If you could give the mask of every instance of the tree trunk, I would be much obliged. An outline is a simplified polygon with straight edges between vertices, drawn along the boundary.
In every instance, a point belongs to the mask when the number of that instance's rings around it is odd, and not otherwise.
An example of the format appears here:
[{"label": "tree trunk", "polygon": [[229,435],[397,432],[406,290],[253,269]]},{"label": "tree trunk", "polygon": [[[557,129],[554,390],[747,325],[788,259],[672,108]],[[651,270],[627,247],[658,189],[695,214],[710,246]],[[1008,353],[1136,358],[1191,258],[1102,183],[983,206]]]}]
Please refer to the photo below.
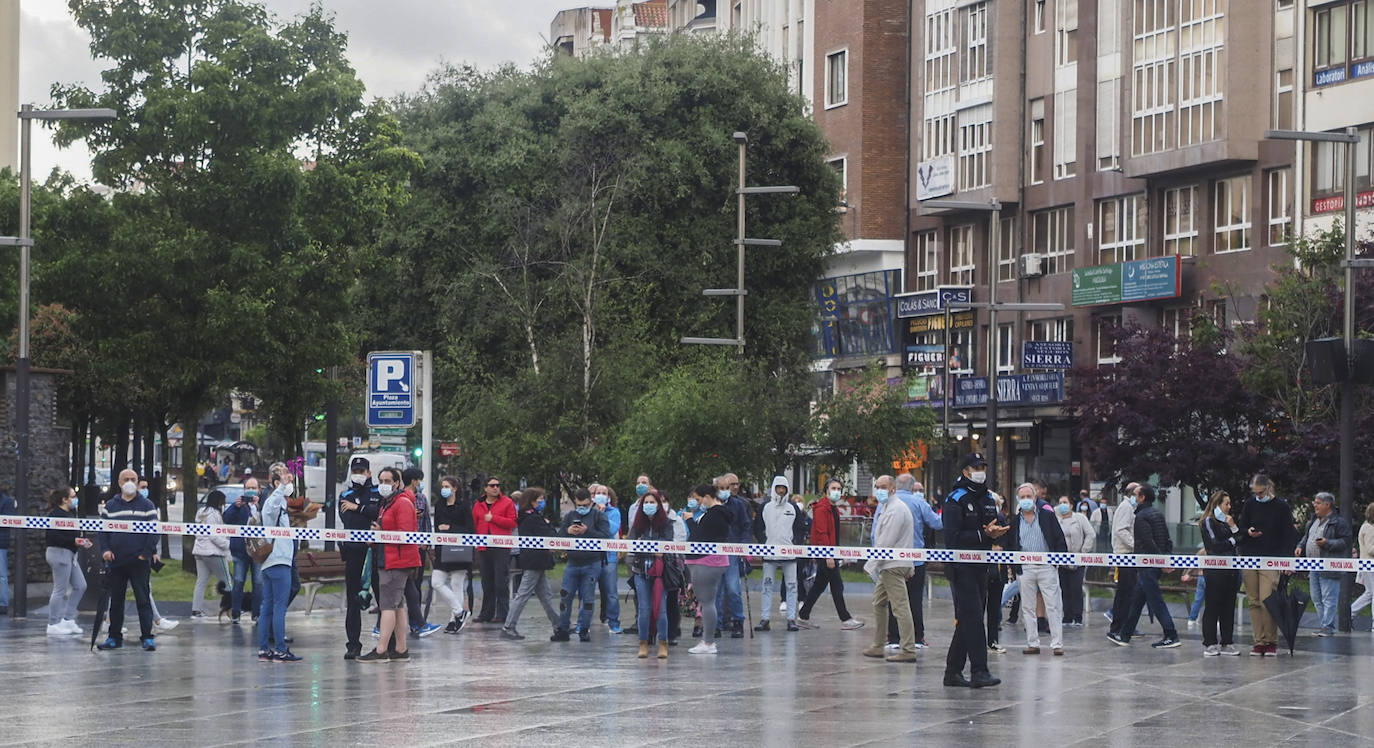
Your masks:
[{"label": "tree trunk", "polygon": [[142,455],[143,437],[145,426],[145,418],[141,415],[134,415],[131,443],[131,466],[141,479],[151,481],[151,471],[147,467]]},{"label": "tree trunk", "polygon": [[[199,419],[193,414],[182,414],[179,421],[185,425],[182,450],[181,481],[183,488],[183,495],[181,501],[183,522],[194,523],[198,501],[198,482],[196,472],[196,462],[198,451],[196,428]],[[189,573],[195,573],[195,562],[192,550],[195,539],[189,535],[181,537],[182,547],[182,568]]]},{"label": "tree trunk", "polygon": [[112,488],[118,479],[118,473],[128,466],[128,449],[130,422],[130,415],[126,412],[121,412],[115,431],[112,457],[110,467]]},{"label": "tree trunk", "polygon": [[[155,490],[157,497],[156,502],[162,522],[169,521],[168,507],[167,475],[171,468],[167,463],[165,434],[161,424],[163,418],[147,416],[144,420],[144,449],[147,471],[154,476],[150,480],[151,492]],[[169,557],[170,549],[170,536],[164,535],[161,538],[163,557]],[[163,459],[159,462],[156,456],[157,435],[163,435]]]},{"label": "tree trunk", "polygon": [[84,442],[85,432],[82,426],[84,419],[73,416],[71,424],[70,485],[76,487],[81,485],[85,466],[84,461],[85,455]]}]

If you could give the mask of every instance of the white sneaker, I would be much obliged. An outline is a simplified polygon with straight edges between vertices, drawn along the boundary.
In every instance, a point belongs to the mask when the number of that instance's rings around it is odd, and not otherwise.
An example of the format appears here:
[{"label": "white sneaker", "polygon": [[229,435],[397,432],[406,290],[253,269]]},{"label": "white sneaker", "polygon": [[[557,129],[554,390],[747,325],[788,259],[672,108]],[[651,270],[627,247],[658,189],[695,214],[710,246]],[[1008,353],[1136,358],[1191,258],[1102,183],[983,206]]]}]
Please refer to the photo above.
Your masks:
[{"label": "white sneaker", "polygon": [[58,624],[67,628],[69,634],[76,635],[81,635],[83,632],[79,625],[72,619],[64,619]]},{"label": "white sneaker", "polygon": [[856,630],[864,627],[864,622],[857,619],[851,618],[843,622],[841,626],[842,630]]},{"label": "white sneaker", "polygon": [[1233,645],[1228,644],[1220,647],[1218,651],[1220,655],[1235,656],[1240,656],[1240,650]]},{"label": "white sneaker", "polygon": [[155,628],[160,631],[171,631],[179,625],[179,621],[164,617],[159,619],[155,623]]},{"label": "white sneaker", "polygon": [[786,612],[786,603],[785,601],[779,604],[779,612],[787,613]]},{"label": "white sneaker", "polygon": [[56,624],[48,624],[46,628],[47,635],[53,637],[63,637],[70,636],[71,632],[60,623]]},{"label": "white sneaker", "polygon": [[1204,647],[1203,654],[1204,657],[1216,657],[1221,653],[1221,649],[1219,645],[1209,645]]},{"label": "white sneaker", "polygon": [[884,651],[889,652],[901,652],[901,647],[900,643],[897,644],[888,644],[884,646]]},{"label": "white sneaker", "polygon": [[717,648],[714,643],[708,644],[704,642],[700,642],[688,650],[690,654],[717,654]]}]

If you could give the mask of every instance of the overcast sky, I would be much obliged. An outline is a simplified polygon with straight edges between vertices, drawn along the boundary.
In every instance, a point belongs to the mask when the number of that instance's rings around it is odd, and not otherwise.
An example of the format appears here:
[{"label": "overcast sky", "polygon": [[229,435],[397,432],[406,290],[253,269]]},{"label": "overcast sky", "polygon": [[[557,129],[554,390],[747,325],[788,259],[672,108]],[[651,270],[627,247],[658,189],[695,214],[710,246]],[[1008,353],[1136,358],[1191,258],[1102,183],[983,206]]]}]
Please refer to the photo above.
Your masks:
[{"label": "overcast sky", "polygon": [[[384,98],[418,89],[426,76],[440,61],[467,62],[485,69],[509,60],[524,65],[538,57],[554,14],[561,9],[590,3],[573,0],[323,0],[324,8],[336,14],[336,27],[349,35],[349,57],[371,96]],[[102,63],[90,58],[89,37],[72,20],[65,0],[21,0],[20,103],[47,104],[51,84],[80,82],[96,88]],[[44,130],[36,130],[33,151],[34,176],[45,177],[55,165],[84,179],[90,178],[89,154],[80,144],[58,150]],[[277,17],[287,19],[307,10],[312,0],[261,0]]]}]

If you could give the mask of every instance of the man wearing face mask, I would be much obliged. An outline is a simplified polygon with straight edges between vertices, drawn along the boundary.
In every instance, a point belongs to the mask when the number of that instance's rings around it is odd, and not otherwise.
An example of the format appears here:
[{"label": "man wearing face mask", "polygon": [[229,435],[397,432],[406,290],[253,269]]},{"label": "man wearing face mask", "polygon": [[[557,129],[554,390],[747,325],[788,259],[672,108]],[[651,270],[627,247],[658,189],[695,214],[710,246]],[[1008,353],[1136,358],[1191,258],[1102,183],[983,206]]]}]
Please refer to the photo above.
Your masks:
[{"label": "man wearing face mask", "polygon": [[[618,579],[618,553],[608,551],[605,555],[605,561],[598,579],[598,587],[601,600],[602,620],[606,623],[611,634],[619,634],[623,633],[620,623],[620,603],[617,591]],[[622,522],[621,510],[613,503],[611,488],[602,484],[593,484],[590,488],[595,509],[605,515],[608,523],[610,538],[618,538]]]},{"label": "man wearing face mask", "polygon": [[[895,479],[896,497],[911,511],[913,519],[913,535],[912,548],[924,548],[926,528],[941,532],[943,528],[942,520],[925,499],[924,488],[911,473],[903,473]],[[927,648],[923,616],[923,603],[925,580],[925,562],[913,562],[913,575],[906,580],[916,646],[919,650]],[[889,650],[899,642],[899,629],[895,617],[889,612],[887,633]]]},{"label": "man wearing face mask", "polygon": [[[872,601],[875,621],[882,621],[887,616],[889,607],[896,618],[900,632],[900,651],[889,654],[885,648],[886,632],[883,626],[875,625],[873,645],[863,651],[865,657],[884,658],[889,662],[915,662],[917,658],[913,622],[910,614],[906,580],[915,573],[909,562],[898,560],[882,560],[873,558],[866,563],[864,569],[874,580],[875,587]],[[910,510],[894,495],[892,476],[883,475],[874,481],[874,495],[883,510],[875,519],[874,546],[882,548],[910,548],[913,531],[913,520]]]},{"label": "man wearing face mask", "polygon": [[[982,688],[1000,683],[989,671],[987,662],[988,646],[984,624],[985,607],[987,600],[988,572],[986,564],[960,562],[947,565],[955,607],[956,625],[949,649],[943,682],[945,686]],[[1007,533],[1009,527],[999,523],[996,505],[987,488],[987,462],[980,453],[971,453],[960,462],[961,474],[943,504],[942,518],[946,548],[960,550],[990,550],[993,543]],[[962,673],[965,663],[969,665],[971,677],[965,678]]]},{"label": "man wearing face mask", "polygon": [[[153,613],[150,601],[150,567],[160,561],[157,549],[159,536],[151,533],[131,533],[102,531],[97,534],[97,545],[101,558],[107,565],[107,584],[110,590],[109,625],[107,639],[97,647],[102,650],[118,649],[123,646],[123,626],[126,591],[132,586],[138,613],[142,648],[148,652],[156,649],[152,633]],[[126,468],[119,475],[120,494],[101,505],[100,517],[107,520],[157,522],[157,509],[150,500],[138,494],[137,472]]]},{"label": "man wearing face mask", "polygon": [[[567,551],[567,553],[567,564],[564,570],[560,594],[560,610],[559,623],[551,638],[555,642],[565,642],[570,640],[571,615],[575,599],[580,597],[581,607],[578,616],[578,630],[580,642],[590,642],[590,624],[595,603],[596,587],[604,560],[604,551]],[[574,494],[574,508],[564,516],[559,531],[560,536],[575,538],[591,538],[608,539],[610,535],[609,522],[603,512],[594,511],[590,492],[585,488],[578,488]]]},{"label": "man wearing face mask", "polygon": [[[1160,589],[1161,569],[1155,566],[1138,569],[1136,585],[1130,608],[1121,624],[1121,633],[1115,636],[1109,634],[1108,639],[1120,646],[1128,646],[1142,612],[1147,607],[1163,629],[1163,639],[1150,645],[1155,649],[1174,648],[1181,646],[1177,630]],[[1143,483],[1137,490],[1134,535],[1134,549],[1137,554],[1164,555],[1172,553],[1173,545],[1164,516],[1154,505],[1156,496],[1155,487]]]},{"label": "man wearing face mask", "polygon": [[[1050,643],[1054,656],[1063,655],[1063,606],[1057,568],[1047,563],[1028,563],[1013,569],[1018,575],[1022,600],[1022,618],[1025,624],[1027,643],[1023,653],[1029,655],[1040,654],[1040,637],[1035,612],[1039,599],[1043,597],[1050,630]],[[1017,488],[1017,515],[1011,519],[1009,532],[1003,546],[1008,550],[1036,553],[1067,552],[1067,544],[1061,527],[1052,509],[1046,504],[1038,504],[1036,486],[1025,482]]]},{"label": "man wearing face mask", "polygon": [[[1131,481],[1124,489],[1121,500],[1112,516],[1111,538],[1113,554],[1134,554],[1134,529],[1136,502],[1136,495],[1140,484]],[[1125,619],[1135,590],[1137,579],[1137,571],[1134,567],[1120,566],[1116,569],[1117,584],[1109,616],[1110,622],[1108,637],[1119,636],[1121,623]]]},{"label": "man wearing face mask", "polygon": [[[773,479],[769,498],[761,510],[755,524],[755,533],[760,542],[773,545],[793,545],[803,516],[790,499],[790,484],[785,476],[779,475]],[[761,619],[754,631],[770,631],[770,617],[776,572],[781,569],[784,581],[788,632],[795,632],[799,630],[796,620],[797,612],[797,564],[795,558],[777,556],[764,559],[761,598]]]},{"label": "man wearing face mask", "polygon": [[[844,598],[844,588],[838,561],[831,559],[816,559],[817,569],[816,578],[807,595],[798,617],[799,621],[814,628],[809,622],[811,611],[823,592],[829,587],[834,605],[841,622],[841,630],[853,630],[863,627],[863,621],[855,619],[849,613]],[[827,484],[825,493],[812,506],[813,515],[809,543],[813,546],[833,547],[838,545],[838,529],[841,516],[836,506],[843,501],[842,486],[839,480],[831,479]]]},{"label": "man wearing face mask", "polygon": [[[252,597],[261,598],[262,585],[260,565],[252,560],[241,537],[231,537],[230,550],[233,561],[233,588],[231,594],[231,622],[236,625],[240,623],[240,616],[243,610],[247,582],[251,579],[253,587]],[[228,525],[248,525],[250,520],[258,514],[259,488],[258,481],[250,477],[244,481],[244,491],[223,512],[224,523]],[[249,604],[250,615],[255,621],[257,617],[257,606]]]},{"label": "man wearing face mask", "polygon": [[[344,528],[354,530],[368,530],[379,519],[382,498],[373,482],[369,461],[361,456],[351,459],[347,489],[339,496],[338,515]],[[340,543],[340,553],[345,563],[346,627],[347,638],[345,660],[355,660],[361,653],[361,614],[365,603],[360,596],[363,588],[363,574],[368,552],[367,543],[349,541]]]},{"label": "man wearing face mask", "polygon": [[[1252,496],[1244,502],[1237,520],[1241,533],[1236,554],[1243,556],[1290,557],[1299,540],[1299,535],[1294,525],[1291,507],[1286,501],[1276,496],[1273,482],[1267,475],[1257,474],[1251,479]],[[1245,569],[1240,573],[1249,604],[1254,645],[1250,656],[1277,655],[1277,631],[1275,622],[1264,605],[1264,600],[1269,597],[1277,586],[1280,572],[1272,570],[1257,570]]]}]

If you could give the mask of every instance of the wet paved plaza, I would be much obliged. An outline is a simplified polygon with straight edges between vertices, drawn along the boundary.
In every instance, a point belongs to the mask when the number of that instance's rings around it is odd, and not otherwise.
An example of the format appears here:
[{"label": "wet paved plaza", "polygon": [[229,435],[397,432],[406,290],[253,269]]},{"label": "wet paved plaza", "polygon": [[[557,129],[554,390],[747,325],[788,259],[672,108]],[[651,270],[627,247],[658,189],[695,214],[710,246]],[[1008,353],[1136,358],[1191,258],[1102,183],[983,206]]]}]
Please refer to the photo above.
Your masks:
[{"label": "wet paved plaza", "polygon": [[[437,633],[414,644],[409,664],[364,665],[343,661],[342,614],[335,609],[288,616],[288,628],[303,663],[257,663],[251,627],[188,621],[157,639],[158,651],[87,652],[86,639],[51,640],[44,635],[44,619],[0,623],[5,696],[0,701],[0,745],[69,745],[210,746],[255,743],[315,745],[649,746],[685,743],[710,746],[993,745],[1165,746],[1238,745],[1374,746],[1374,637],[1367,631],[1322,640],[1303,635],[1296,658],[1201,657],[1200,636],[1185,628],[1182,649],[1151,651],[1157,627],[1126,650],[1108,643],[1100,613],[1087,628],[1066,631],[1066,657],[1022,655],[1022,630],[1002,629],[1008,654],[992,656],[992,669],[1003,685],[978,691],[942,687],[943,658],[952,627],[949,601],[928,602],[927,638],[933,644],[913,667],[860,657],[873,629],[842,633],[827,598],[813,616],[821,629],[721,641],[717,657],[688,655],[686,639],[666,661],[636,659],[634,636],[613,636],[595,625],[591,643],[549,643],[547,624],[534,606],[525,615],[526,642],[500,641],[497,627],[473,624],[458,636]],[[872,615],[866,595],[850,595],[850,608],[867,621]]]}]

